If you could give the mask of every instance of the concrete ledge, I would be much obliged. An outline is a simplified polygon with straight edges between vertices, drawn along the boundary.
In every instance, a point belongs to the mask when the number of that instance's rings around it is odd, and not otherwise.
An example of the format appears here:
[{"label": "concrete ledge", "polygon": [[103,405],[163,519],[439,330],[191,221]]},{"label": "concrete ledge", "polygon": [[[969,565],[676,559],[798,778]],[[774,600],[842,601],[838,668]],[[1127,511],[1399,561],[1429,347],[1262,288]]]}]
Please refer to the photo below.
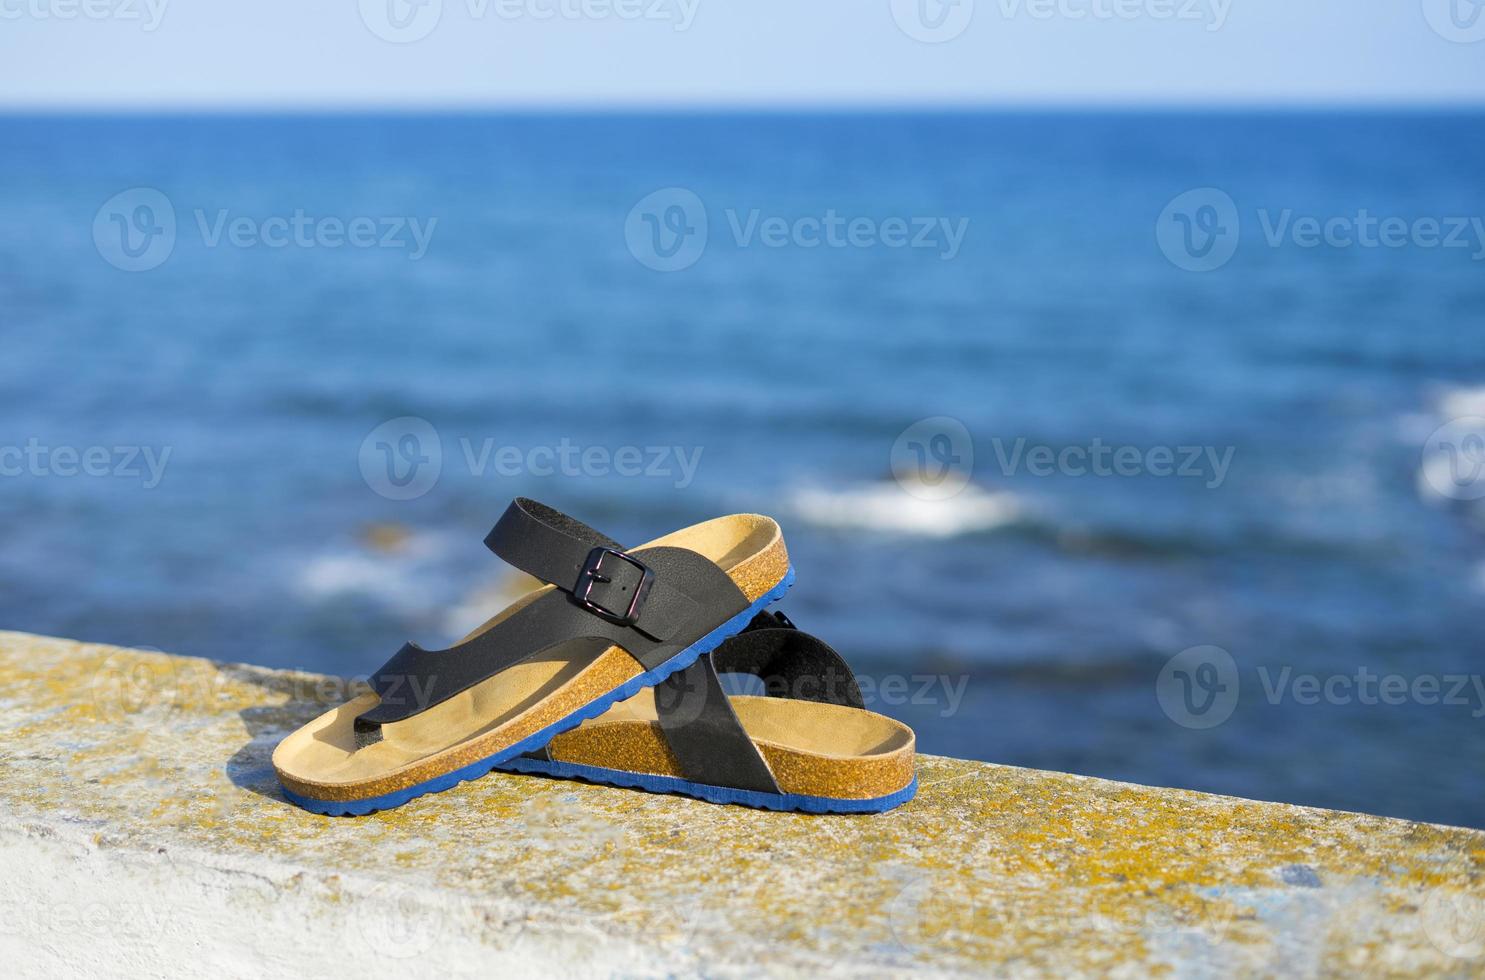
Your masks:
[{"label": "concrete ledge", "polygon": [[1118,974],[1485,975],[1485,833],[1382,818],[1270,804],[934,757],[921,759],[919,799],[884,817],[826,817],[765,813],[602,787],[496,774],[388,813],[357,819],[320,818],[283,803],[267,759],[278,738],[345,694],[341,684],[325,678],[0,632],[3,750],[0,784],[0,957],[23,976],[64,972],[340,976],[354,969],[403,974],[627,975],[799,973],[876,974],[918,970],[1015,975]]}]

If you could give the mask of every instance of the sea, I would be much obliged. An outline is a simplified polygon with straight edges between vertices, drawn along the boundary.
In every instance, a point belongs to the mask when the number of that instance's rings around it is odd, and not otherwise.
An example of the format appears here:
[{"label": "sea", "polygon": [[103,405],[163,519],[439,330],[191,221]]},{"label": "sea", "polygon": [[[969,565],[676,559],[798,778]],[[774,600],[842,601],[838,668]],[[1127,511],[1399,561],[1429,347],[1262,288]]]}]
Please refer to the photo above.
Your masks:
[{"label": "sea", "polygon": [[518,585],[480,542],[511,498],[524,494],[563,508],[629,545],[728,512],[764,512],[782,523],[799,580],[780,608],[845,655],[865,681],[870,707],[914,725],[922,752],[1481,828],[1485,820],[1485,175],[1485,114],[1310,109],[1290,112],[1088,111],[0,116],[0,628],[352,676],[374,670],[405,641],[446,645],[499,609]]}]

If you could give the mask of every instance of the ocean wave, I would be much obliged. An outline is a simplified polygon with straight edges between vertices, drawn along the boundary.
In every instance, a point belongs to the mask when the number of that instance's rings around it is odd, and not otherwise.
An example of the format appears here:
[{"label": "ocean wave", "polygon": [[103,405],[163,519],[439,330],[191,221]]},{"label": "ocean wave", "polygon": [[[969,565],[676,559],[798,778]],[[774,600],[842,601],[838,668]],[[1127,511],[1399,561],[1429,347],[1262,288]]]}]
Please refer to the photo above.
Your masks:
[{"label": "ocean wave", "polygon": [[989,491],[971,484],[955,496],[936,501],[912,495],[891,480],[836,489],[804,487],[788,496],[791,511],[812,525],[827,528],[845,528],[944,539],[996,531],[1010,533],[1065,554],[1105,559],[1155,562],[1228,555],[1240,550],[1289,555],[1365,559],[1388,553],[1384,545],[1347,536],[1339,537],[1297,533],[1289,529],[1263,530],[1248,528],[1233,532],[1196,528],[1163,529],[1141,525],[1088,523],[1059,514],[1057,508],[1007,491]]},{"label": "ocean wave", "polygon": [[[1420,497],[1427,502],[1438,505],[1458,505],[1478,523],[1485,522],[1485,503],[1454,492],[1456,488],[1465,488],[1467,484],[1461,484],[1459,467],[1477,465],[1468,459],[1461,460],[1445,452],[1425,451],[1416,475],[1416,484]],[[1413,420],[1409,428],[1416,437],[1416,441],[1432,448],[1432,441],[1439,428],[1461,419],[1472,418],[1485,418],[1485,386],[1450,386],[1441,389],[1433,396],[1430,415],[1408,417]]]},{"label": "ocean wave", "polygon": [[443,613],[440,620],[444,631],[450,638],[464,638],[484,624],[494,614],[504,609],[521,596],[543,585],[541,581],[522,572],[513,571],[481,583]]},{"label": "ocean wave", "polygon": [[935,500],[912,495],[896,482],[883,481],[834,490],[812,487],[798,489],[791,495],[790,504],[793,511],[806,521],[822,527],[859,528],[882,532],[945,538],[986,531],[1013,524],[1025,516],[1027,509],[1021,500],[1009,492],[990,492],[971,485],[952,497]]},{"label": "ocean wave", "polygon": [[1438,415],[1446,421],[1464,417],[1485,417],[1485,385],[1472,387],[1453,387],[1443,390],[1437,397],[1435,402]]},{"label": "ocean wave", "polygon": [[351,596],[366,597],[404,613],[425,612],[438,601],[440,573],[449,553],[449,540],[441,535],[414,532],[396,526],[378,525],[363,530],[358,545],[340,547],[306,560],[294,578],[300,596],[315,602]]}]

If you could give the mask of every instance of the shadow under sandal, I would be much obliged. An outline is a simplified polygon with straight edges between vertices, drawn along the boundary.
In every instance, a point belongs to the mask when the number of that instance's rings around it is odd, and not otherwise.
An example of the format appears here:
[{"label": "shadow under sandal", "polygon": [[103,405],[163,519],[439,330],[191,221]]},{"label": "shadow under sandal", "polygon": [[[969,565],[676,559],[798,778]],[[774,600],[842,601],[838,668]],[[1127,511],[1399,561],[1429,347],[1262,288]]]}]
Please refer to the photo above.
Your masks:
[{"label": "shadow under sandal", "polygon": [[272,760],[288,800],[320,814],[360,815],[397,806],[420,795],[445,790],[542,745],[555,735],[685,668],[737,632],[792,584],[793,575],[778,523],[760,515],[735,515],[700,523],[630,550],[582,523],[538,502],[518,497],[484,541],[497,556],[548,585],[526,594],[449,650],[432,651],[408,643],[371,678],[372,691],[322,715],[281,741]]},{"label": "shadow under sandal", "polygon": [[[692,796],[711,802],[817,813],[873,813],[889,810],[911,799],[916,791],[914,733],[906,725],[864,709],[858,685],[847,663],[823,641],[799,630],[781,613],[762,612],[739,634],[685,670],[534,751],[499,766],[503,769]],[[767,696],[726,695],[718,674],[749,674],[763,679]]]}]

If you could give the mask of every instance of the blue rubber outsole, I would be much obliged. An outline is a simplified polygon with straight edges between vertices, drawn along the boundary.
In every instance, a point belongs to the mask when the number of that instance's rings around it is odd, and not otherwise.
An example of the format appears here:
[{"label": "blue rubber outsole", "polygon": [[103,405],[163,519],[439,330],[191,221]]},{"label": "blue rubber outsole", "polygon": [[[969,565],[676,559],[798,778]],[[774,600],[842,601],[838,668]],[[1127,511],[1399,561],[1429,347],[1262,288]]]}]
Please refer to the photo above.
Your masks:
[{"label": "blue rubber outsole", "polygon": [[778,811],[797,811],[818,814],[853,814],[878,813],[890,810],[912,799],[918,790],[916,777],[903,789],[885,796],[868,799],[846,799],[793,794],[776,794],[744,790],[693,782],[674,777],[646,774],[561,762],[519,758],[498,766],[503,771],[537,774],[643,790],[654,793],[686,795],[717,804],[733,804]]},{"label": "blue rubber outsole", "polygon": [[285,798],[301,808],[320,814],[336,816],[360,816],[400,806],[417,797],[450,789],[462,782],[483,776],[497,766],[543,746],[555,736],[605,712],[614,704],[632,697],[644,688],[654,686],[672,674],[689,666],[699,658],[742,630],[757,613],[782,597],[795,580],[792,564],[781,581],[748,607],[663,664],[641,674],[551,725],[484,759],[399,791],[352,801],[329,801],[301,795],[281,786]]}]

